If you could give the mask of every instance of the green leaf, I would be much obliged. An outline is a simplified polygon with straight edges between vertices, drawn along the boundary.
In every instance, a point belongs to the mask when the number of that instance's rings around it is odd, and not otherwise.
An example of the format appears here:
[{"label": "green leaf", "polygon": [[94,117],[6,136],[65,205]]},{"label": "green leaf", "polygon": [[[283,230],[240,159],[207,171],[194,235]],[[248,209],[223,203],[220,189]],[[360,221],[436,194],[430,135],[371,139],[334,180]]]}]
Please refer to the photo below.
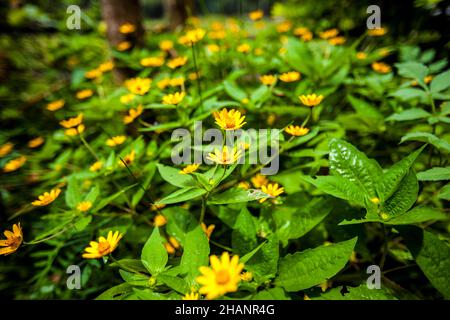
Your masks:
[{"label": "green leaf", "polygon": [[92,216],[86,216],[78,219],[77,220],[74,224],[75,228],[78,232],[82,231],[89,225],[92,220]]},{"label": "green leaf", "polygon": [[98,186],[97,185],[91,188],[91,189],[85,198],[85,201],[90,201],[91,203],[95,203],[96,199],[97,199],[100,192],[100,190]]},{"label": "green leaf", "polygon": [[252,300],[291,300],[290,298],[283,289],[279,287],[274,287],[276,288],[265,289],[267,290],[260,291],[254,295],[253,294]]},{"label": "green leaf", "polygon": [[439,199],[443,199],[449,201],[450,201],[450,184],[447,184],[439,191],[438,196]]},{"label": "green leaf", "polygon": [[106,206],[112,202],[117,198],[121,196],[127,191],[136,186],[136,184],[135,184],[128,186],[119,191],[112,195],[108,197],[103,199],[92,209],[92,213],[98,212],[98,211],[102,209]]},{"label": "green leaf", "polygon": [[347,98],[352,106],[358,114],[363,116],[381,120],[384,118],[382,114],[373,105],[369,103],[364,100],[357,98],[349,94]]},{"label": "green leaf", "polygon": [[165,284],[172,289],[184,295],[190,291],[190,287],[188,283],[184,280],[180,278],[175,276],[167,275],[163,273],[164,274],[159,274],[157,278],[159,280]]},{"label": "green leaf", "polygon": [[182,202],[196,198],[206,193],[207,192],[206,190],[194,187],[185,187],[174,192],[169,195],[158,201],[157,202],[156,204],[170,204]]},{"label": "green leaf", "polygon": [[419,181],[435,181],[446,180],[450,180],[450,167],[436,167],[431,169],[417,173],[417,177]]},{"label": "green leaf", "polygon": [[408,133],[402,137],[400,143],[402,143],[406,141],[412,141],[410,140],[417,141],[426,142],[431,144],[437,148],[443,151],[450,152],[450,144],[446,141],[441,139],[434,135],[430,133],[424,132],[412,132]]},{"label": "green leaf", "polygon": [[123,280],[127,283],[133,286],[147,286],[148,284],[149,277],[146,275],[135,273],[129,272],[122,269],[120,269],[119,272]]},{"label": "green leaf", "polygon": [[160,174],[163,179],[167,182],[173,185],[181,188],[186,187],[191,187],[196,185],[194,179],[189,175],[179,173],[181,169],[178,169],[160,164],[157,164],[157,167]]},{"label": "green leaf", "polygon": [[[146,190],[147,190],[153,178],[156,171],[156,166],[154,162],[152,162],[146,166],[146,177],[143,183],[142,182],[142,187]],[[144,190],[140,187],[133,196],[131,200],[133,209],[138,204],[145,194]]]},{"label": "green leaf", "polygon": [[415,224],[424,222],[432,220],[446,220],[447,216],[439,210],[433,208],[427,207],[422,207],[420,206],[408,211],[385,222],[386,224],[397,225]]},{"label": "green leaf", "polygon": [[72,208],[76,208],[77,205],[82,201],[81,190],[77,179],[73,176],[72,176],[68,179],[68,183],[67,190],[65,193],[65,201],[68,207]]},{"label": "green leaf", "polygon": [[395,113],[385,119],[388,121],[407,121],[420,119],[429,117],[431,114],[424,110],[420,108],[413,108],[411,109],[405,110],[398,113]]},{"label": "green leaf", "polygon": [[357,237],[349,240],[330,245],[317,247],[293,254],[289,254],[280,260],[279,265],[278,276],[275,281],[277,285],[282,287],[289,292],[292,292],[310,288],[330,279],[338,273],[346,264],[350,256],[357,241]]},{"label": "green leaf", "polygon": [[241,188],[232,188],[222,193],[210,197],[207,203],[213,205],[225,204],[238,203],[252,201],[260,199],[267,197],[268,195],[257,189],[250,189],[246,190]]},{"label": "green leaf", "polygon": [[180,242],[183,247],[186,245],[186,234],[190,231],[192,226],[198,222],[194,217],[192,213],[185,209],[180,207],[169,207],[163,209],[162,214],[167,217],[166,232],[170,235],[175,237]]},{"label": "green leaf", "polygon": [[142,261],[137,259],[121,259],[116,262],[112,262],[109,266],[112,267],[116,267],[120,268],[129,272],[138,273],[145,273],[148,271],[147,270],[142,263]]},{"label": "green leaf", "polygon": [[446,89],[450,86],[450,70],[448,70],[434,77],[430,85],[430,90],[433,94],[434,93],[442,91]]},{"label": "green leaf", "polygon": [[395,91],[389,95],[389,96],[397,98],[403,101],[409,101],[407,100],[417,99],[417,98],[422,101],[425,101],[426,97],[427,97],[425,91],[421,90],[422,89],[410,88],[400,88]]},{"label": "green leaf", "polygon": [[183,255],[181,259],[181,268],[183,273],[187,273],[186,281],[192,286],[195,282],[195,277],[199,275],[199,267],[202,266],[208,265],[208,261],[210,250],[209,243],[208,239],[199,224],[196,224],[195,228],[194,228],[187,233],[185,237],[185,242],[183,250]]},{"label": "green leaf", "polygon": [[178,294],[174,292],[166,293],[167,294],[155,292],[150,289],[141,289],[133,288],[133,290],[136,294],[139,299],[142,300],[181,300],[181,296]]},{"label": "green leaf", "polygon": [[407,211],[414,204],[417,199],[418,192],[419,188],[418,182],[415,174],[411,168],[409,173],[403,178],[399,185],[397,189],[383,204],[381,208],[382,212],[386,214],[390,217],[397,216]]},{"label": "green leaf", "polygon": [[237,250],[236,251],[239,255],[243,255],[249,252],[255,248],[257,244],[257,239],[256,235],[257,231],[252,216],[245,206],[240,212],[237,218],[233,228],[232,235],[232,248]]},{"label": "green leaf", "polygon": [[312,297],[311,300],[397,300],[397,298],[384,288],[378,289],[369,289],[366,284],[362,284],[357,287],[352,287],[346,286],[347,291],[344,295],[340,293],[343,289],[343,287],[332,288],[332,289],[322,294],[318,297]]},{"label": "green leaf", "polygon": [[424,80],[424,79],[428,74],[429,71],[427,67],[423,64],[410,61],[412,62],[396,63],[395,65],[398,69],[398,73],[402,76],[407,78],[411,78],[415,79],[418,83],[424,86],[425,85]]},{"label": "green leaf", "polygon": [[226,80],[223,83],[224,89],[227,94],[234,99],[240,102],[244,99],[247,98],[247,94],[241,89],[233,82]]},{"label": "green leaf", "polygon": [[364,199],[364,195],[358,187],[358,186],[345,178],[338,176],[317,176],[315,180],[310,177],[302,177],[302,179],[312,184],[316,187],[321,191],[331,195],[338,198],[353,202],[363,207],[365,203]]},{"label": "green leaf", "polygon": [[141,254],[141,259],[142,263],[146,268],[153,276],[157,275],[163,271],[167,263],[168,259],[168,254],[163,244],[164,242],[163,238],[160,235],[159,228],[155,227],[151,235],[145,244]]},{"label": "green leaf", "polygon": [[268,241],[248,260],[245,266],[247,270],[253,273],[256,282],[261,283],[267,280],[272,278],[276,275],[279,256],[279,241],[275,234],[268,237]]},{"label": "green leaf", "polygon": [[122,283],[109,289],[105,291],[96,298],[96,300],[122,300],[132,293],[132,287],[130,284],[126,283]]},{"label": "green leaf", "polygon": [[258,102],[260,102],[270,97],[270,89],[265,85],[261,85],[259,88],[253,91],[250,97],[250,100],[255,104]]}]

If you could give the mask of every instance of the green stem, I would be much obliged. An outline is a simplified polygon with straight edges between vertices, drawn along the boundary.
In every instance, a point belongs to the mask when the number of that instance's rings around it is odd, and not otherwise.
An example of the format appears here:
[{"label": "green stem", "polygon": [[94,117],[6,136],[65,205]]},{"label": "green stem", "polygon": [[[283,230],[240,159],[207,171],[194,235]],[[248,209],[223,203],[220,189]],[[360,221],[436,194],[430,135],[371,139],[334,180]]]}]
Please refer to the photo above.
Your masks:
[{"label": "green stem", "polygon": [[204,108],[203,105],[203,100],[201,88],[200,77],[199,71],[197,65],[195,50],[195,45],[192,41],[191,43],[192,53],[193,56],[194,66],[196,74],[196,79],[197,87],[200,99],[201,105],[201,110],[202,112]]},{"label": "green stem", "polygon": [[79,135],[79,136],[82,142],[88,150],[97,161],[99,161],[99,158],[94,151],[90,146],[86,140],[84,138],[82,134]]}]

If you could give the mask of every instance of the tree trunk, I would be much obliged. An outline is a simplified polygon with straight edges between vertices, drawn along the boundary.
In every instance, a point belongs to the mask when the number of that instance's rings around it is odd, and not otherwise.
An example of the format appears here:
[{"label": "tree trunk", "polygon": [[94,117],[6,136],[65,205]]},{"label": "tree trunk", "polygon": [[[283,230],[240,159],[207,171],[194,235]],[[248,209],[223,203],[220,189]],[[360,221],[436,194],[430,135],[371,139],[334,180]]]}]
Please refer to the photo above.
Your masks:
[{"label": "tree trunk", "polygon": [[166,18],[169,24],[168,26],[169,30],[173,31],[180,26],[184,26],[188,17],[193,14],[194,5],[193,0],[164,0],[164,9]]},{"label": "tree trunk", "polygon": [[[125,41],[131,42],[132,46],[143,46],[144,42],[144,30],[142,24],[142,12],[139,0],[101,0],[101,6],[102,16],[107,26],[107,35],[108,41],[111,47],[116,48],[119,43]],[[122,83],[127,78],[133,74],[130,69],[121,67],[114,67],[114,77],[117,82]],[[134,25],[136,29],[133,33],[125,34],[120,33],[119,28],[123,23],[129,23]]]}]

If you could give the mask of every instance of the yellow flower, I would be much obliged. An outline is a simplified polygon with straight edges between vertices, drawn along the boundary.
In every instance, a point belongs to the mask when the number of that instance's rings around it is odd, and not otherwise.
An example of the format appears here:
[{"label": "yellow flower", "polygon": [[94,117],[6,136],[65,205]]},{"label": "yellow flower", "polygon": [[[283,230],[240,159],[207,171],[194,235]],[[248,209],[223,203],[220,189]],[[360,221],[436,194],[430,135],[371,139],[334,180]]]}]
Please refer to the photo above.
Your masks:
[{"label": "yellow flower", "polygon": [[370,201],[375,204],[379,204],[380,203],[380,199],[377,197],[373,197],[375,198],[371,198]]},{"label": "yellow flower", "polygon": [[153,223],[155,227],[160,227],[164,226],[167,222],[167,218],[164,216],[160,214],[157,214],[154,218],[154,219]]},{"label": "yellow flower", "polygon": [[245,116],[241,116],[241,112],[238,111],[234,109],[232,109],[229,111],[225,108],[218,112],[214,112],[213,115],[216,121],[215,121],[218,126],[225,130],[236,130],[242,127],[247,122],[244,122],[245,118]]},{"label": "yellow flower", "polygon": [[193,292],[187,293],[186,292],[185,296],[183,296],[182,300],[199,300],[199,294],[195,292],[191,291]]},{"label": "yellow flower", "polygon": [[168,254],[172,254],[171,255],[175,253],[176,251],[175,249],[170,243],[166,242],[163,244]]},{"label": "yellow flower", "polygon": [[250,50],[250,45],[246,43],[244,43],[242,44],[237,47],[237,51],[241,53],[248,53]]},{"label": "yellow flower", "polygon": [[8,142],[0,146],[0,157],[3,157],[8,154],[13,150],[14,144],[10,142]]},{"label": "yellow flower", "polygon": [[280,80],[284,82],[294,82],[299,80],[300,78],[300,73],[296,71],[290,71],[292,72],[287,72],[280,75]]},{"label": "yellow flower", "polygon": [[114,68],[114,64],[112,60],[108,61],[107,61],[99,65],[98,69],[103,72],[107,72],[112,70]]},{"label": "yellow flower", "polygon": [[91,97],[93,94],[93,90],[89,89],[85,89],[80,91],[79,90],[76,94],[76,97],[81,100]]},{"label": "yellow flower", "polygon": [[210,39],[215,40],[220,40],[225,38],[226,34],[225,30],[218,30],[216,31],[210,31],[208,35]]},{"label": "yellow flower", "polygon": [[83,114],[79,114],[75,117],[69,118],[70,119],[60,121],[60,125],[64,127],[65,128],[70,128],[75,127],[81,124],[83,120]]},{"label": "yellow flower", "polygon": [[128,115],[123,116],[123,120],[124,124],[128,124],[132,122],[143,113],[143,109],[142,105],[140,105],[135,109],[131,108],[128,112]]},{"label": "yellow flower", "polygon": [[28,147],[31,148],[36,148],[42,145],[45,141],[43,137],[40,136],[33,139],[28,142]]},{"label": "yellow flower", "polygon": [[334,37],[329,39],[328,42],[329,43],[332,45],[339,45],[345,43],[346,40],[345,37],[339,36],[338,37]]},{"label": "yellow flower", "polygon": [[189,174],[196,171],[199,168],[200,164],[190,164],[192,165],[188,165],[178,172],[181,174]]},{"label": "yellow flower", "polygon": [[202,222],[201,225],[201,227],[203,231],[206,235],[208,239],[209,240],[211,236],[211,235],[215,228],[215,226],[216,225],[212,224],[208,226],[206,226],[206,224]]},{"label": "yellow flower", "polygon": [[190,45],[193,43],[195,43],[203,39],[206,33],[207,32],[203,29],[199,28],[191,30],[190,30],[186,33],[185,37],[186,43],[182,43],[185,44]]},{"label": "yellow flower", "polygon": [[80,202],[77,206],[77,209],[82,212],[86,212],[87,211],[92,207],[92,203],[89,201],[84,201]]},{"label": "yellow flower", "polygon": [[119,32],[123,34],[127,34],[135,32],[136,28],[135,25],[132,24],[127,22],[127,23],[122,24],[119,28]]},{"label": "yellow flower", "polygon": [[190,72],[188,76],[189,80],[193,81],[198,79],[199,77],[200,79],[200,75],[199,72],[192,72],[191,74]]},{"label": "yellow flower", "polygon": [[268,180],[266,176],[261,174],[257,174],[251,178],[251,181],[254,187],[256,188],[260,188],[264,185],[267,185],[269,181]]},{"label": "yellow flower", "polygon": [[164,64],[164,58],[162,57],[148,57],[140,60],[140,64],[145,67],[158,67]]},{"label": "yellow flower", "polygon": [[251,272],[244,272],[240,274],[240,277],[242,281],[249,282],[253,279],[253,276]]},{"label": "yellow flower", "polygon": [[89,169],[90,171],[94,172],[100,170],[102,168],[103,164],[101,161],[97,161],[91,165]]},{"label": "yellow flower", "polygon": [[55,111],[60,109],[64,106],[65,102],[63,99],[60,99],[47,104],[46,109],[50,111]]},{"label": "yellow flower", "polygon": [[0,240],[0,255],[5,255],[5,256],[15,252],[20,246],[22,244],[23,238],[23,233],[21,228],[20,223],[18,224],[14,224],[12,228],[12,231],[6,230],[5,229],[4,234],[6,238],[5,240]]},{"label": "yellow flower", "polygon": [[223,146],[222,150],[216,149],[215,148],[214,153],[209,153],[208,157],[206,158],[218,164],[231,164],[237,162],[237,161],[241,156],[241,150],[238,150],[235,148],[229,151],[227,146]]},{"label": "yellow flower", "polygon": [[170,79],[170,86],[174,87],[179,86],[183,86],[185,81],[184,77],[180,77],[176,78]]},{"label": "yellow flower", "polygon": [[367,32],[368,35],[371,36],[382,36],[386,34],[388,30],[382,27],[381,28],[369,29]]},{"label": "yellow flower", "polygon": [[300,37],[310,32],[308,28],[302,27],[298,27],[296,28],[295,28],[293,32],[295,36],[299,36]]},{"label": "yellow flower", "polygon": [[248,15],[251,20],[256,21],[262,19],[262,18],[264,15],[264,14],[263,10],[257,10],[250,12]]},{"label": "yellow flower", "polygon": [[357,52],[356,57],[357,59],[362,60],[366,59],[367,58],[367,54],[364,52]]},{"label": "yellow flower", "polygon": [[25,164],[26,160],[27,160],[25,156],[20,156],[20,157],[8,161],[5,165],[3,169],[4,173],[16,171],[17,170]]},{"label": "yellow flower", "polygon": [[249,183],[245,181],[241,181],[240,183],[239,181],[238,188],[240,188],[246,190],[248,190],[250,188],[250,184]]},{"label": "yellow flower", "polygon": [[334,28],[321,32],[319,32],[319,37],[323,39],[329,39],[337,36],[339,32],[338,29]]},{"label": "yellow flower", "polygon": [[311,130],[302,126],[298,126],[290,125],[285,130],[285,131],[293,136],[303,136],[307,134],[307,133]]},{"label": "yellow flower", "polygon": [[85,131],[85,127],[82,123],[75,128],[70,128],[65,130],[65,134],[68,136],[74,136],[80,134]]},{"label": "yellow flower", "polygon": [[244,267],[244,264],[239,262],[239,257],[236,255],[231,258],[228,252],[224,252],[220,258],[214,255],[210,256],[210,267],[203,266],[199,268],[201,275],[195,279],[202,286],[199,291],[201,294],[205,294],[208,300],[220,297],[229,292],[236,292],[240,281],[240,274]]},{"label": "yellow flower", "polygon": [[100,236],[98,242],[94,241],[89,242],[89,247],[85,247],[85,251],[82,255],[83,258],[88,259],[95,259],[100,258],[109,254],[113,252],[117,247],[123,235],[117,231],[114,234],[113,231],[108,231],[107,238]]},{"label": "yellow flower", "polygon": [[107,139],[106,144],[108,146],[112,147],[123,144],[127,138],[127,137],[123,135],[118,135],[120,136],[115,136],[111,138]]},{"label": "yellow flower", "polygon": [[215,44],[210,44],[206,46],[207,50],[211,53],[215,53],[219,51],[220,51],[220,49],[219,45]]},{"label": "yellow flower", "polygon": [[[121,167],[125,167],[125,164],[126,164],[128,166],[132,164],[135,159],[135,150],[133,149],[130,153],[125,156],[122,160],[119,159],[118,163]],[[124,165],[124,161],[125,163]]]},{"label": "yellow flower", "polygon": [[153,211],[157,211],[164,208],[167,205],[165,204],[151,204],[150,209]]},{"label": "yellow flower", "polygon": [[322,99],[323,101],[323,95],[309,94],[307,95],[303,95],[299,96],[299,98],[304,105],[307,106],[312,107],[316,106],[321,103]]},{"label": "yellow flower", "polygon": [[171,79],[167,78],[165,78],[157,82],[158,89],[159,88],[162,90],[166,88],[166,87],[170,85],[170,83]]},{"label": "yellow flower", "polygon": [[174,58],[170,60],[167,62],[167,66],[172,69],[174,69],[178,67],[180,67],[186,64],[187,60],[187,57],[183,56],[175,58]]},{"label": "yellow flower", "polygon": [[388,65],[382,62],[373,62],[371,66],[372,66],[372,69],[376,72],[384,74],[385,73],[389,73],[391,71],[391,67]]},{"label": "yellow flower", "polygon": [[86,72],[85,75],[86,78],[89,79],[93,79],[98,78],[102,76],[102,71],[99,69],[97,68]]},{"label": "yellow flower", "polygon": [[241,103],[245,105],[249,103],[250,102],[248,98],[243,98],[241,101]]},{"label": "yellow flower", "polygon": [[185,96],[185,92],[176,92],[176,93],[163,96],[162,103],[165,104],[171,104],[176,105],[180,103],[182,101]]},{"label": "yellow flower", "polygon": [[[261,191],[271,196],[272,197],[276,197],[283,193],[284,193],[284,188],[281,187],[277,184],[279,183],[268,183],[267,185],[263,185],[261,188]],[[267,200],[267,198],[263,198],[258,201],[261,203],[262,203]]]},{"label": "yellow flower", "polygon": [[433,78],[433,76],[431,75],[429,75],[425,77],[424,80],[425,84],[427,84],[431,82]]},{"label": "yellow flower", "polygon": [[277,32],[282,33],[288,32],[291,28],[292,27],[292,23],[289,21],[285,21],[277,25],[276,30],[277,28]]},{"label": "yellow flower", "polygon": [[177,239],[172,236],[170,236],[169,239],[169,243],[176,249],[180,248],[180,245]]},{"label": "yellow flower", "polygon": [[125,85],[127,89],[131,92],[135,94],[142,95],[146,94],[149,90],[151,86],[152,80],[149,78],[142,78],[136,77],[138,78],[132,78],[125,81]]},{"label": "yellow flower", "polygon": [[127,104],[131,102],[135,97],[136,96],[132,93],[128,94],[126,94],[121,96],[120,98],[120,102],[124,104]]},{"label": "yellow flower", "polygon": [[173,47],[173,42],[170,40],[162,40],[159,44],[159,48],[164,51],[168,51],[172,49]]},{"label": "yellow flower", "polygon": [[131,43],[128,41],[123,41],[117,44],[117,50],[121,51],[125,51],[129,49],[131,47]]},{"label": "yellow flower", "polygon": [[54,189],[53,189],[49,192],[44,192],[44,194],[38,196],[38,200],[33,201],[32,204],[34,206],[46,206],[56,200],[61,192],[61,189],[57,188],[56,188]]},{"label": "yellow flower", "polygon": [[304,41],[308,41],[312,40],[313,36],[313,33],[309,31],[308,32],[302,35],[301,38]]},{"label": "yellow flower", "polygon": [[269,86],[273,84],[276,80],[276,76],[272,75],[263,75],[261,76],[260,77],[260,81],[265,85]]}]

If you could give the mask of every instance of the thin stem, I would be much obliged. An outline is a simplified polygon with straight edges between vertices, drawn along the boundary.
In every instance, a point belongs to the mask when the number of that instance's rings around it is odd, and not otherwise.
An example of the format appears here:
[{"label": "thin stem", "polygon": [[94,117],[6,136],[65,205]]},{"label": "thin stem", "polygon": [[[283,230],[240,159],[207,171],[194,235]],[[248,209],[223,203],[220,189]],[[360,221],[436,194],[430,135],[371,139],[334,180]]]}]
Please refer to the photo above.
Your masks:
[{"label": "thin stem", "polygon": [[233,249],[227,246],[221,244],[212,240],[210,240],[210,244],[211,243],[218,247],[228,251],[233,252]]},{"label": "thin stem", "polygon": [[88,150],[93,156],[98,162],[99,160],[99,159],[95,152],[94,151],[88,143],[84,138],[82,134],[79,135],[79,136],[82,142]]},{"label": "thin stem", "polygon": [[205,215],[206,211],[206,196],[202,196],[202,203],[200,215],[200,219],[199,220],[201,224],[204,220]]},{"label": "thin stem", "polygon": [[196,74],[196,79],[197,87],[199,94],[201,105],[201,109],[203,112],[203,100],[201,87],[200,80],[200,76],[199,71],[197,66],[195,50],[195,45],[192,41],[191,43],[192,53],[194,62],[194,66]]}]

